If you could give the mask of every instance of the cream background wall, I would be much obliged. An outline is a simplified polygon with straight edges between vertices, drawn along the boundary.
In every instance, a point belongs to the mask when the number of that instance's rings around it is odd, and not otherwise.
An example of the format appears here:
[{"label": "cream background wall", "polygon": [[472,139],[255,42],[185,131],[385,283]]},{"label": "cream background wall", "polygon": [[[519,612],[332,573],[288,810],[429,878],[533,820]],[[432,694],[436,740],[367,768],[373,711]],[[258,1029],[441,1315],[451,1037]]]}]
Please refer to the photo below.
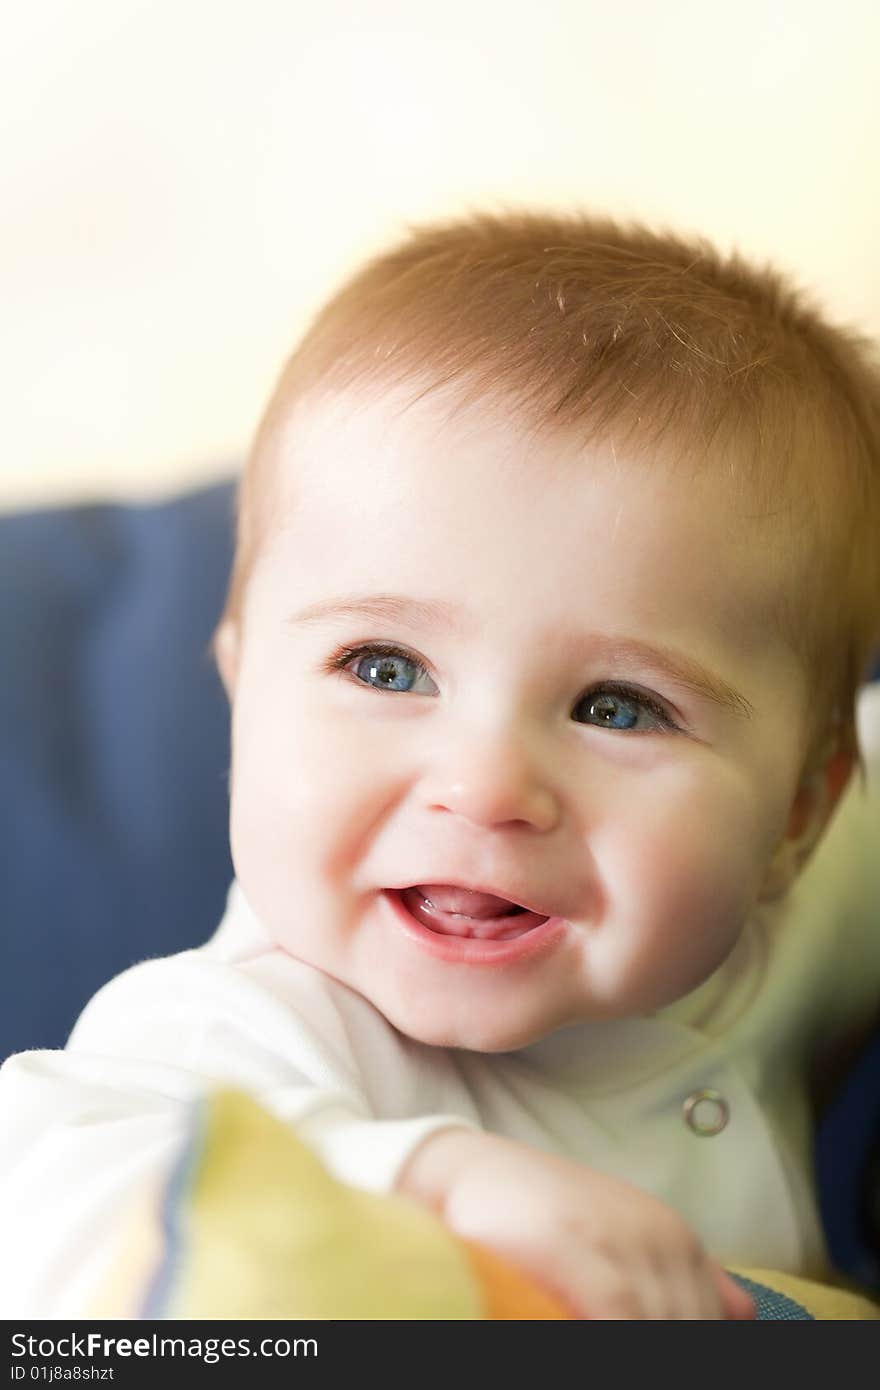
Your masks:
[{"label": "cream background wall", "polygon": [[791,269],[837,317],[880,335],[878,196],[880,7],[872,0],[736,0],[627,0],[312,0],[31,0],[6,8],[0,49],[0,432],[0,508],[78,497],[160,495],[228,471],[244,453],[276,371],[318,303],[352,264],[413,221],[456,210],[529,204],[584,205],[708,235]]}]

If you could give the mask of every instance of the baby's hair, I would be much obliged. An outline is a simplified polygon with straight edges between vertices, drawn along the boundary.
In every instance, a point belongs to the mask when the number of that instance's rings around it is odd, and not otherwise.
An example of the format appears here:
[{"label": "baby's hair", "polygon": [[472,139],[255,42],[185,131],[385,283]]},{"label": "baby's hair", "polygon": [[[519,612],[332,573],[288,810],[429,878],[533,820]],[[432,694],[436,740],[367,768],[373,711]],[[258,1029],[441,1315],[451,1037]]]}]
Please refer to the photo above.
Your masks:
[{"label": "baby's hair", "polygon": [[640,457],[720,473],[742,520],[772,523],[766,536],[788,579],[770,597],[777,630],[799,656],[810,683],[815,721],[803,753],[806,766],[819,765],[832,743],[856,754],[863,784],[866,776],[855,728],[855,697],[880,651],[880,376],[868,342],[830,323],[774,270],[750,266],[738,255],[723,257],[707,242],[579,213],[514,211],[483,213],[412,227],[401,242],[370,260],[326,303],[287,362],[263,418],[238,488],[236,556],[223,619],[239,623],[248,576],[277,512],[279,465],[294,407],[337,392],[412,384],[414,397],[448,386],[460,405],[498,405],[519,419],[524,431],[576,430],[584,440],[634,446]]}]

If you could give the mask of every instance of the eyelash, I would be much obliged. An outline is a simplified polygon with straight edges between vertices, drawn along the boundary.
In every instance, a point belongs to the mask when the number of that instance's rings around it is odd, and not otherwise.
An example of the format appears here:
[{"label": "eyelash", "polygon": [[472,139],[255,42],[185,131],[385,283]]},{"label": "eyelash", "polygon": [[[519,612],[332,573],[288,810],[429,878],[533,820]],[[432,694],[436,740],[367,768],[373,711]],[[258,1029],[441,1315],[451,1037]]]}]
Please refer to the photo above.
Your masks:
[{"label": "eyelash", "polygon": [[[378,640],[367,644],[342,648],[333,653],[323,668],[327,673],[340,672],[359,656],[370,655],[401,658],[429,675],[425,664],[404,648],[390,642]],[[614,681],[605,681],[589,689],[581,699],[600,691],[619,695],[651,712],[662,724],[667,732],[682,732],[681,727],[670,715],[666,708],[650,696],[623,683]],[[360,685],[368,689],[379,689],[369,685],[355,676],[354,680]],[[621,729],[613,732],[627,732]]]}]

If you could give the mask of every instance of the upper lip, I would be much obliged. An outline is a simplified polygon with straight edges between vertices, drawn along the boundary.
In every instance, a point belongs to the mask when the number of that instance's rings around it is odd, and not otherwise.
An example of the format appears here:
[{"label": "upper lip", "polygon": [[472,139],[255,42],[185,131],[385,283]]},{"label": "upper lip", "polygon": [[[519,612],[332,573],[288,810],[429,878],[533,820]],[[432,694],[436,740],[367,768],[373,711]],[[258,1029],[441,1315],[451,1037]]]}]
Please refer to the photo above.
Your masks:
[{"label": "upper lip", "polygon": [[398,892],[424,884],[436,884],[489,894],[508,901],[514,905],[548,918],[564,915],[529,893],[524,894],[501,887],[467,881],[439,874],[421,876],[397,887]]}]

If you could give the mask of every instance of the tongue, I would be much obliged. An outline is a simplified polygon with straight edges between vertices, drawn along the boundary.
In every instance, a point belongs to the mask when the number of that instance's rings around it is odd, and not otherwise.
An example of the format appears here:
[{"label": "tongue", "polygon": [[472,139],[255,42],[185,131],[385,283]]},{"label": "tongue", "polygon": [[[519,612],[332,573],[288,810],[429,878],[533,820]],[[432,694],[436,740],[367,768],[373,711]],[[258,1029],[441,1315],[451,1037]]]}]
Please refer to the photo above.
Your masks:
[{"label": "tongue", "polygon": [[486,920],[494,917],[510,915],[511,911],[519,910],[508,900],[490,894],[439,884],[421,884],[414,887],[440,911],[462,914],[480,920]]}]

